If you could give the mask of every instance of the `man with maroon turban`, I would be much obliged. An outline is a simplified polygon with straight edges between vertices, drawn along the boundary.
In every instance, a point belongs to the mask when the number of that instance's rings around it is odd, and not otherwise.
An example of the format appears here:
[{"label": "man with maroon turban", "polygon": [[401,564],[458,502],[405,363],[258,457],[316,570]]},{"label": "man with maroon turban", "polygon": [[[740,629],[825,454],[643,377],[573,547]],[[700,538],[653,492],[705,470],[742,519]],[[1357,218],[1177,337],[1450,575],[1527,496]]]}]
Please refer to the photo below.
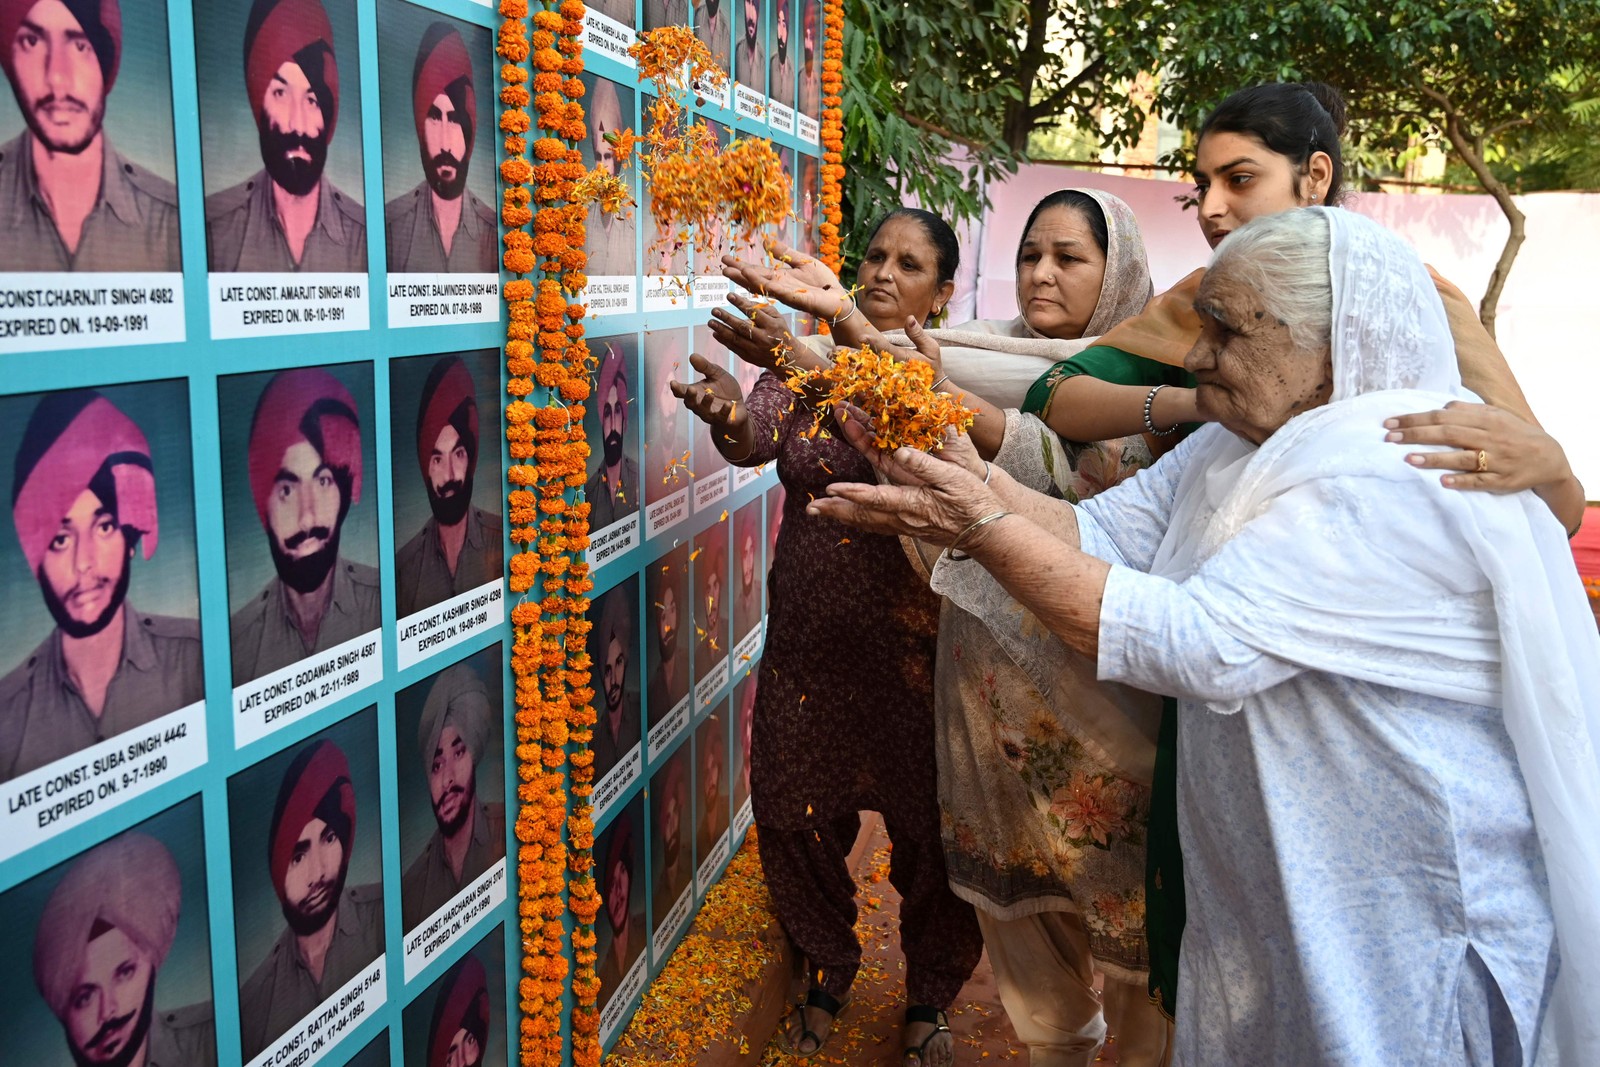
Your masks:
[{"label": "man with maroon turban", "polygon": [[199,622],[138,612],[126,599],[136,552],[149,560],[158,545],[157,497],[149,446],[139,426],[97,392],[84,390],[49,394],[33,410],[14,461],[13,518],[22,554],[56,625],[45,640],[0,682],[0,780],[10,780],[205,698]]},{"label": "man with maroon turban", "polygon": [[0,147],[0,227],[6,234],[6,254],[0,269],[17,272],[178,271],[181,267],[176,187],[118,153],[103,129],[107,98],[115,82],[122,51],[122,17],[119,0],[0,0],[0,62],[28,129]]},{"label": "man with maroon turban", "polygon": [[391,273],[496,272],[498,268],[498,229],[494,211],[466,189],[467,174],[475,142],[477,99],[470,56],[459,32],[447,22],[435,21],[426,29],[420,42],[412,77],[412,110],[424,178],[414,189],[389,202],[385,207],[388,269]]},{"label": "man with maroon turban", "polygon": [[630,683],[630,671],[635,662],[634,621],[637,610],[637,585],[630,581],[618,585],[595,599],[593,611],[598,621],[589,634],[590,656],[602,696],[591,744],[594,779],[599,781],[638,745],[642,734],[636,691],[632,700],[625,699],[634,688]]},{"label": "man with maroon turban", "polygon": [[248,1063],[383,954],[384,948],[382,885],[346,886],[356,823],[355,793],[345,753],[331,741],[318,740],[304,746],[286,767],[273,811],[267,841],[268,871],[286,922],[285,929],[240,988],[241,1055]]},{"label": "man with maroon turban", "polygon": [[264,169],[245,182],[205,198],[210,271],[216,272],[326,272],[367,273],[365,214],[360,202],[334,186],[323,173],[338,116],[340,78],[331,25],[320,0],[255,0],[246,23],[244,41],[245,82],[251,112],[256,122]]},{"label": "man with maroon turban", "polygon": [[176,939],[182,894],[179,870],[165,845],[144,833],[129,831],[93,848],[75,860],[47,900],[34,934],[33,971],[39,993],[61,1024],[74,1062],[85,1067],[216,1067],[214,1012],[209,1001],[176,1009],[156,1010],[157,977]]},{"label": "man with maroon turban", "polygon": [[256,407],[249,438],[248,467],[250,488],[278,576],[231,617],[233,681],[235,687],[368,633],[380,627],[379,575],[376,568],[344,559],[339,554],[342,527],[352,505],[360,501],[363,470],[361,432],[353,398],[343,384],[323,369],[309,368],[280,372],[269,382]]},{"label": "man with maroon turban", "polygon": [[599,875],[604,918],[597,922],[599,962],[597,972],[601,988],[597,1005],[603,1008],[609,1001],[643,948],[645,933],[642,911],[636,915],[635,903],[638,899],[640,885],[635,874],[636,860],[633,812],[632,808],[621,811],[602,835],[606,840]]},{"label": "man with maroon turban", "polygon": [[475,956],[467,954],[449,969],[440,981],[429,1026],[426,1067],[476,1067],[483,1062],[490,1029],[491,1013],[485,967]]},{"label": "man with maroon turban", "polygon": [[654,854],[653,915],[655,928],[660,929],[670,911],[689,884],[692,872],[692,839],[685,831],[690,818],[686,763],[690,748],[683,744],[655,774],[650,793],[654,819]]},{"label": "man with maroon turban", "polygon": [[503,535],[500,515],[472,505],[480,446],[479,419],[474,381],[461,358],[452,354],[436,361],[421,389],[416,432],[417,458],[432,516],[396,553],[397,618],[402,618],[503,577]]},{"label": "man with maroon turban", "polygon": [[407,868],[402,881],[402,931],[414,930],[506,855],[504,802],[481,800],[476,791],[476,770],[501,723],[500,710],[492,706],[484,683],[468,664],[458,663],[437,674],[429,690],[418,725],[418,744],[437,828],[418,856]]},{"label": "man with maroon turban", "polygon": [[596,388],[592,402],[597,404],[601,435],[600,464],[585,485],[585,498],[591,506],[590,525],[593,530],[601,530],[637,511],[640,505],[637,462],[625,452],[625,442],[632,401],[629,379],[628,361],[617,343],[607,342],[596,371]]}]

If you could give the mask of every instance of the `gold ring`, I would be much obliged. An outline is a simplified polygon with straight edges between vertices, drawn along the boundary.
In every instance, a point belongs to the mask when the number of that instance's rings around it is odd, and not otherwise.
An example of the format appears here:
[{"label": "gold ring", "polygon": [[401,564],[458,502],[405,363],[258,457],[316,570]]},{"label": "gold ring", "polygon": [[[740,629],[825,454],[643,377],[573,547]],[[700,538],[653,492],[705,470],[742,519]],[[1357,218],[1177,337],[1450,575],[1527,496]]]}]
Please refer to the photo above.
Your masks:
[{"label": "gold ring", "polygon": [[1488,472],[1488,460],[1486,450],[1480,449],[1477,453],[1476,473],[1482,474]]}]

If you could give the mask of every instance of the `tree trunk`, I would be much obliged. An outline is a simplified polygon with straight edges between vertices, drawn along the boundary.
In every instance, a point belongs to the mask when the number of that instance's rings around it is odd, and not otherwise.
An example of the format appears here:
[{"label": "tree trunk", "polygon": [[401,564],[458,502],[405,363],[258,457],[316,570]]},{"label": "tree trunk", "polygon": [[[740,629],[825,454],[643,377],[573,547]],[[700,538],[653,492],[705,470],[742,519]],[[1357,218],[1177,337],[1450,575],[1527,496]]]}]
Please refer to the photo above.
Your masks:
[{"label": "tree trunk", "polygon": [[1445,115],[1444,130],[1453,148],[1477,178],[1480,185],[1496,202],[1509,222],[1509,235],[1493,270],[1479,308],[1480,320],[1491,336],[1495,336],[1498,302],[1521,246],[1525,240],[1525,216],[1515,202],[1510,191],[1487,166],[1478,145],[1466,134],[1459,114],[1443,94],[1424,87],[1423,93],[1440,104]]}]

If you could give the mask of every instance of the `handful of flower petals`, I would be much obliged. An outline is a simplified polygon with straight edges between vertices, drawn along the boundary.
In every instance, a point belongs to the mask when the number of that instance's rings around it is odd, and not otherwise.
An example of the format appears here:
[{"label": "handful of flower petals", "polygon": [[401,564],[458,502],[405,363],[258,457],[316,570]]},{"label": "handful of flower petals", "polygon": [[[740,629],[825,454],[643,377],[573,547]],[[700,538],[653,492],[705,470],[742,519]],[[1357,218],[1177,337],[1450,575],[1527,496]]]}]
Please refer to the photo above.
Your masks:
[{"label": "handful of flower petals", "polygon": [[867,345],[858,349],[838,348],[832,353],[833,365],[812,370],[791,372],[788,387],[797,393],[821,392],[824,398],[815,404],[818,419],[805,434],[815,437],[825,414],[841,404],[851,404],[867,415],[879,449],[889,451],[903,446],[925,451],[941,448],[947,427],[964,433],[974,423],[975,413],[961,404],[962,396],[936,390],[933,366],[920,360],[904,360]]}]

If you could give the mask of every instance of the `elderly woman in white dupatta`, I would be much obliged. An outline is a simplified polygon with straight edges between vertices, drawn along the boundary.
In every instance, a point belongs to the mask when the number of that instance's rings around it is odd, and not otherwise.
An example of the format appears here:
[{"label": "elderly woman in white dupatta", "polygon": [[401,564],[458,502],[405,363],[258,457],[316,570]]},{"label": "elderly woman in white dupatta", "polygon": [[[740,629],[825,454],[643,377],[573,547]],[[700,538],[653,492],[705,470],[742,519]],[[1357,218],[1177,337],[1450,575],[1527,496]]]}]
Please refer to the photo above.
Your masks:
[{"label": "elderly woman in white dupatta", "polygon": [[1388,415],[1431,408],[1462,394],[1443,305],[1417,255],[1394,235],[1353,213],[1313,208],[1252,220],[1220,247],[1195,301],[1205,327],[1186,364],[1199,380],[1201,410],[1215,420],[1151,469],[1075,508],[1028,493],[999,472],[984,486],[982,463],[959,438],[937,456],[902,450],[874,461],[894,485],[837,485],[811,508],[848,522],[946,544],[933,584],[955,597],[950,571],[982,568],[1042,625],[1095,662],[1100,678],[1179,696],[1179,812],[1189,910],[1179,969],[1177,1064],[1600,1064],[1600,858],[1599,645],[1560,526],[1534,494],[1457,494],[1395,457],[1375,429]]}]

